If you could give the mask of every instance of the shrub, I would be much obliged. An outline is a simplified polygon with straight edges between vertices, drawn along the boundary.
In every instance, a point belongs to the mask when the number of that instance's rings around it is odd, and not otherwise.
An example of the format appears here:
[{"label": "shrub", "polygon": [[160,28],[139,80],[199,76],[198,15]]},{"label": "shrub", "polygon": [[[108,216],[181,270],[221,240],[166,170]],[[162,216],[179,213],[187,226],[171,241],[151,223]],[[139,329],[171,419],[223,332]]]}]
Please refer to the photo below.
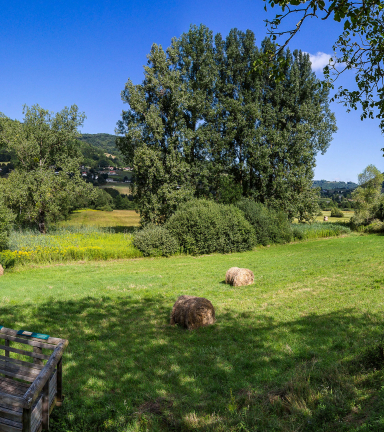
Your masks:
[{"label": "shrub", "polygon": [[245,217],[253,227],[255,231],[257,244],[266,245],[273,243],[286,243],[292,240],[292,236],[291,227],[286,215],[283,212],[272,209],[268,209],[265,205],[261,204],[249,199],[245,199],[236,204],[243,212]]},{"label": "shrub", "polygon": [[373,233],[383,233],[384,231],[384,222],[383,222],[379,220],[375,219],[367,226],[365,228],[364,232]]},{"label": "shrub", "polygon": [[225,253],[249,250],[255,245],[255,237],[254,230],[249,222],[245,219],[243,214],[239,209],[232,205],[218,204],[212,201],[202,200],[196,199],[182,205],[168,221],[165,226],[177,240],[184,250],[192,254],[202,254],[216,252]]},{"label": "shrub", "polygon": [[9,250],[5,250],[1,252],[0,253],[0,263],[4,269],[12,267],[15,265],[15,261],[16,261],[14,253],[11,253],[13,252]]},{"label": "shrub", "polygon": [[343,212],[339,209],[335,207],[331,209],[331,213],[330,217],[334,217],[339,218],[345,217],[344,216]]},{"label": "shrub", "polygon": [[[9,234],[12,227],[13,222],[15,218],[14,214],[7,208],[3,205],[1,201],[0,202],[0,251],[6,248],[7,246]],[[2,198],[0,195],[0,200],[2,200]]]},{"label": "shrub", "polygon": [[135,234],[133,243],[135,247],[141,251],[144,256],[169,256],[176,253],[179,249],[179,245],[177,241],[166,228],[152,224],[148,224],[144,229]]}]

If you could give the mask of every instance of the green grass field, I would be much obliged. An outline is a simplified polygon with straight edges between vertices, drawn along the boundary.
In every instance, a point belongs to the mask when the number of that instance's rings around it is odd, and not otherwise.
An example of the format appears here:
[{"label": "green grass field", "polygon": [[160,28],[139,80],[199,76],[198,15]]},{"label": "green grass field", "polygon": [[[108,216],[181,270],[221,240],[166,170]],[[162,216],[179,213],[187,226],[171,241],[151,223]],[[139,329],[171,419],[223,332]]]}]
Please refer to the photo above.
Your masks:
[{"label": "green grass field", "polygon": [[[228,255],[190,256],[30,266],[16,268],[0,278],[0,323],[6,327],[28,329],[70,339],[64,358],[64,405],[53,412],[52,428],[55,432],[82,431],[377,431],[384,430],[383,402],[384,398],[382,359],[379,347],[384,332],[383,313],[384,273],[382,236],[353,234],[342,238],[323,239],[257,249],[251,252]],[[209,298],[215,307],[217,320],[215,325],[192,332],[169,325],[169,316],[173,303],[181,293]],[[247,267],[255,272],[255,285],[234,289],[223,283],[226,270],[232,266]]]}]

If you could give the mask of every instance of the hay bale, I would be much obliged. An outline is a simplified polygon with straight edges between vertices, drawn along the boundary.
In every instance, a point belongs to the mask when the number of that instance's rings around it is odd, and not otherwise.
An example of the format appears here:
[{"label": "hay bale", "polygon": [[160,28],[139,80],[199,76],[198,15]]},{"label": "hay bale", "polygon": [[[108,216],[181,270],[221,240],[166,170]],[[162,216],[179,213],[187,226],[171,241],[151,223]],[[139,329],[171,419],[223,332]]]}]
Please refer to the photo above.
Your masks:
[{"label": "hay bale", "polygon": [[239,269],[238,267],[232,267],[226,272],[225,281],[226,284],[231,284],[233,279],[235,275]]},{"label": "hay bale", "polygon": [[4,273],[4,270],[1,264],[0,265],[0,275],[1,277]]},{"label": "hay bale", "polygon": [[227,271],[226,275],[225,280],[227,284],[231,284],[233,286],[244,286],[252,284],[254,281],[254,275],[252,271],[248,269],[242,268],[232,267]]},{"label": "hay bale", "polygon": [[178,298],[173,307],[171,314],[170,324],[173,325],[178,324],[190,330],[215,323],[215,311],[211,302],[204,298],[186,295],[183,295]]}]

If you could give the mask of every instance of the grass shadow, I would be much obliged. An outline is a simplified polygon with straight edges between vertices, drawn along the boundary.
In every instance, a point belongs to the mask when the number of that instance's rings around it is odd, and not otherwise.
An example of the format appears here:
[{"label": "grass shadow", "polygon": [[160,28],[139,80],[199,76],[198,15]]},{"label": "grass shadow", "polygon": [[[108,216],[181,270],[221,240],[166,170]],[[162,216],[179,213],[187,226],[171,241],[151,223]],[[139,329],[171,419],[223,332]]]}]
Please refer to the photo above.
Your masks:
[{"label": "grass shadow", "polygon": [[[120,297],[85,298],[66,302],[51,297],[41,304],[25,304],[21,306],[0,306],[0,321],[4,326],[30,329],[69,339],[69,346],[64,355],[64,391],[66,398],[63,407],[54,411],[52,422],[55,431],[98,431],[159,430],[192,431],[289,430],[288,425],[295,426],[297,430],[333,430],[336,424],[351,427],[351,420],[344,420],[350,414],[352,401],[357,398],[357,387],[351,384],[348,365],[343,365],[343,359],[357,356],[367,339],[367,323],[375,324],[382,317],[374,316],[357,318],[352,308],[321,315],[307,315],[292,321],[277,323],[271,316],[225,311],[220,314],[215,325],[192,332],[169,325],[170,303],[164,296],[140,297],[127,295]],[[370,371],[372,381],[382,380],[382,371]],[[372,338],[378,337],[379,329],[372,332]],[[245,429],[237,429],[241,423]]]}]

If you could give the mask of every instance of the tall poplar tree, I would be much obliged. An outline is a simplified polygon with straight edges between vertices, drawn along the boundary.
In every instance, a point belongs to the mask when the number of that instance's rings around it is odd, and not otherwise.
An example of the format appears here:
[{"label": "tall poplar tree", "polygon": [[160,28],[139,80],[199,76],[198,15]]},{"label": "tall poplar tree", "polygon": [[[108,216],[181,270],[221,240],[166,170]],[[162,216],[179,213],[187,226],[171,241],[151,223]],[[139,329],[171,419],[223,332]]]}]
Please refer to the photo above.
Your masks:
[{"label": "tall poplar tree", "polygon": [[336,129],[334,116],[328,107],[328,92],[311,71],[309,56],[299,51],[279,53],[274,66],[281,69],[282,78],[278,83],[268,70],[255,71],[253,64],[261,57],[276,47],[266,38],[260,49],[256,47],[254,34],[233,29],[224,40],[220,34],[214,36],[208,28],[191,26],[189,32],[174,40],[165,53],[161,47],[154,45],[149,53],[143,84],[134,85],[129,80],[121,97],[129,106],[118,123],[117,132],[124,136],[118,138],[118,145],[128,161],[133,162],[137,181],[137,198],[143,221],[161,222],[167,219],[181,201],[189,199],[191,195],[202,195],[227,202],[246,195],[276,208],[284,209],[290,217],[310,218],[316,207],[316,191],[311,189],[316,154],[326,150]]}]

